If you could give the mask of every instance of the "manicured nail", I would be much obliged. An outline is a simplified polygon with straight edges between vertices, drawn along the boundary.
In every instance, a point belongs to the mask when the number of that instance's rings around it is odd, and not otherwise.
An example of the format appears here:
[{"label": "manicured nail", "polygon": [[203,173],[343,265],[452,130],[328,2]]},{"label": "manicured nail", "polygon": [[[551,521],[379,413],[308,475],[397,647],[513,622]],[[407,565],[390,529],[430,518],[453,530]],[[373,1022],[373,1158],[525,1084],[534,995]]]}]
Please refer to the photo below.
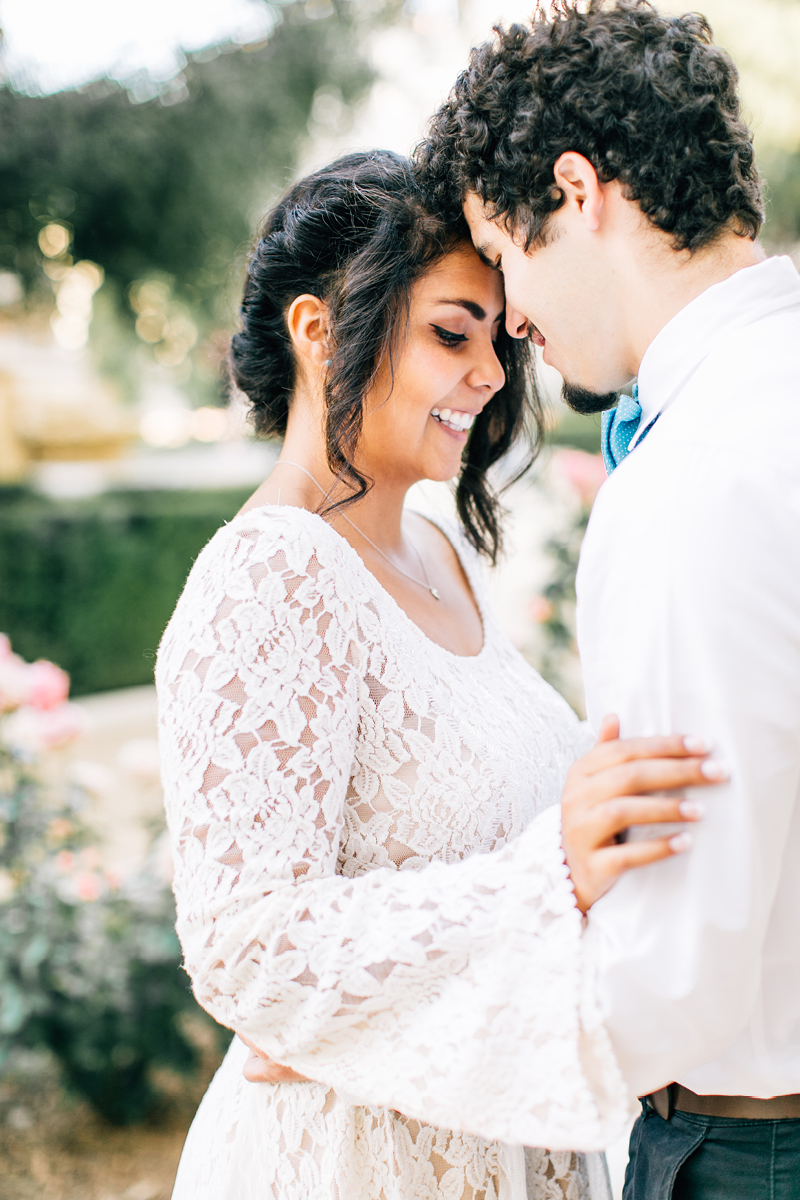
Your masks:
[{"label": "manicured nail", "polygon": [[730,779],[730,773],[726,767],[720,762],[716,760],[710,759],[701,764],[700,771],[707,779],[715,781],[724,781]]},{"label": "manicured nail", "polygon": [[708,753],[710,748],[707,744],[704,739],[693,736],[686,736],[683,740],[685,749],[691,754],[699,755]]},{"label": "manicured nail", "polygon": [[673,853],[677,854],[687,851],[692,847],[694,839],[690,833],[686,832],[682,832],[675,835],[669,839],[669,846]]},{"label": "manicured nail", "polygon": [[701,819],[705,814],[705,806],[702,802],[693,800],[685,800],[680,803],[679,807],[680,815],[688,819]]}]

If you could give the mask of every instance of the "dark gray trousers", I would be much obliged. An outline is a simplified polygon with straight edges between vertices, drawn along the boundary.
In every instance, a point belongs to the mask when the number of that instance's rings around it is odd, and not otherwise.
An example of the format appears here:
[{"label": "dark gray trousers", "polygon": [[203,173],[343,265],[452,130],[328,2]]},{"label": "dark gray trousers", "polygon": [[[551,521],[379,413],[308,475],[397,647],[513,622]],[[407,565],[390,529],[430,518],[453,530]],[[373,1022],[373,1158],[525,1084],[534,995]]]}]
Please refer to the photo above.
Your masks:
[{"label": "dark gray trousers", "polygon": [[643,1103],[643,1111],[633,1128],[622,1200],[800,1200],[800,1119],[754,1120],[703,1116],[676,1111],[667,1122]]}]

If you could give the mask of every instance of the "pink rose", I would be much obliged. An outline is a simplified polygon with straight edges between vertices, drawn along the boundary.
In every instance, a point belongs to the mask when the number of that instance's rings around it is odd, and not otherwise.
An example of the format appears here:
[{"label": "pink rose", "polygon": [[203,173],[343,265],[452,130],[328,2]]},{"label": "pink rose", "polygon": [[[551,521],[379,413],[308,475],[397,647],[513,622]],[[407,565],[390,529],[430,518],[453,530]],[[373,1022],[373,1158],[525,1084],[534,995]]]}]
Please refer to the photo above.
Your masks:
[{"label": "pink rose", "polygon": [[78,898],[83,901],[90,902],[96,901],[100,897],[102,890],[101,882],[97,875],[86,873],[77,877],[75,881],[75,888]]},{"label": "pink rose", "polygon": [[607,475],[601,455],[593,455],[576,449],[566,449],[558,452],[556,459],[557,468],[577,495],[583,507],[590,508],[601,485],[605,482]]},{"label": "pink rose", "polygon": [[528,612],[531,619],[538,623],[544,623],[549,620],[553,613],[553,606],[544,596],[536,596],[530,602],[528,606]]},{"label": "pink rose", "polygon": [[47,660],[40,660],[28,666],[27,670],[29,691],[28,702],[31,706],[41,711],[52,710],[66,701],[69,691],[69,676],[60,668]]},{"label": "pink rose", "polygon": [[63,874],[69,874],[73,869],[75,861],[75,857],[73,853],[69,851],[61,851],[55,857],[56,868]]},{"label": "pink rose", "polygon": [[43,742],[45,750],[64,745],[85,733],[89,725],[88,717],[83,709],[79,705],[70,703],[62,703],[56,708],[41,713]]},{"label": "pink rose", "polygon": [[20,657],[10,652],[10,647],[8,640],[4,638],[6,644],[9,648],[9,653],[0,655],[0,712],[13,710],[28,702],[30,692],[29,667]]},{"label": "pink rose", "polygon": [[21,707],[5,720],[3,727],[3,740],[9,745],[25,753],[35,754],[64,745],[86,731],[88,723],[85,712],[77,704],[63,703],[46,711],[29,706]]},{"label": "pink rose", "polygon": [[69,690],[69,676],[53,663],[43,660],[28,665],[20,656],[13,653],[7,635],[0,633],[0,712],[13,710],[22,706],[30,706],[41,711],[53,709],[62,704],[67,698]]}]

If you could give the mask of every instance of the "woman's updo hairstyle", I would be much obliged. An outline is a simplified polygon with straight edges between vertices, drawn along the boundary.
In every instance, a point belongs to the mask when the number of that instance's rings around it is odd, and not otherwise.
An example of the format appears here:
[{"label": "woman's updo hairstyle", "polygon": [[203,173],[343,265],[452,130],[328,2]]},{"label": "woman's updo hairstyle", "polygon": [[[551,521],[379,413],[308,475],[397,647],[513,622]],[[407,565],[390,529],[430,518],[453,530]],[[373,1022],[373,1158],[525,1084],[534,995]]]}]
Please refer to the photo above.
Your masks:
[{"label": "woman's updo hairstyle", "polygon": [[[400,348],[413,283],[437,262],[470,238],[464,220],[446,224],[427,209],[407,159],[386,150],[348,155],[296,183],[268,215],[250,259],[241,313],[242,329],[232,339],[230,362],[234,382],[249,397],[257,433],[283,436],[295,386],[296,366],[285,313],[298,295],[311,294],[326,302],[330,315],[329,365],[325,385],[327,411],[325,435],[329,467],[353,492],[343,503],[348,504],[364,495],[371,484],[353,465],[362,424],[363,402],[382,360]],[[528,432],[532,451],[521,470],[525,469],[541,443],[542,411],[533,383],[529,342],[510,338],[502,327],[495,347],[507,381],[474,422],[456,490],[457,509],[469,541],[494,562],[501,546],[499,498],[487,479],[487,470],[505,454],[520,433]]]}]

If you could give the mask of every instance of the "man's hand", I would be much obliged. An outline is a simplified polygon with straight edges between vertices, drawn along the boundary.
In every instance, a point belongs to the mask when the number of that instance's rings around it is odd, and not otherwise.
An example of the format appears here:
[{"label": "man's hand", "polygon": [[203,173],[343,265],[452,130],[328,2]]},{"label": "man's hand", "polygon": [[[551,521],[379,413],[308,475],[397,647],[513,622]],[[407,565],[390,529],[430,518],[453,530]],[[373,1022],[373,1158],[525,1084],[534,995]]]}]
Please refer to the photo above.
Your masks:
[{"label": "man's hand", "polygon": [[309,1082],[307,1078],[295,1072],[289,1067],[279,1064],[258,1049],[246,1038],[239,1034],[240,1040],[249,1047],[250,1052],[243,1069],[244,1076],[249,1082],[258,1083]]}]

